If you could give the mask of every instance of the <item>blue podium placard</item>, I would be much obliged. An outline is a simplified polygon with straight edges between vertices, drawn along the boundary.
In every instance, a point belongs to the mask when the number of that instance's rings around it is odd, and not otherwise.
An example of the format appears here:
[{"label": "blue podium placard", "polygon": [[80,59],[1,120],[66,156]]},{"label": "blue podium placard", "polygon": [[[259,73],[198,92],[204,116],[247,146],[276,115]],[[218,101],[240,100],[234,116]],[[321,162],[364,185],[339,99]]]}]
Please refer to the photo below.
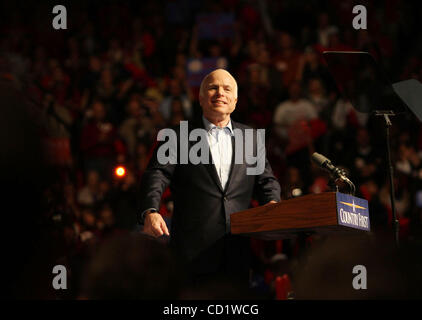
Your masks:
[{"label": "blue podium placard", "polygon": [[370,231],[370,225],[369,212],[368,201],[360,198],[338,192],[336,194],[337,210],[338,220],[338,224],[341,225],[361,230]]}]

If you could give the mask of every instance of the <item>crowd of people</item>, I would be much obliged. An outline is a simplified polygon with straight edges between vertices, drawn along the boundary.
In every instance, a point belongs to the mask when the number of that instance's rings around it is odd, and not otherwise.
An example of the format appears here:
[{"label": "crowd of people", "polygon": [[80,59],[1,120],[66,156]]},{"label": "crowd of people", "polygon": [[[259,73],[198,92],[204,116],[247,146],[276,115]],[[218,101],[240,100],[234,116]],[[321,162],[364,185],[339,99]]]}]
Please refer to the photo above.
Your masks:
[{"label": "crowd of people", "polygon": [[[287,199],[305,194],[329,191],[329,176],[310,163],[310,154],[320,152],[345,169],[357,187],[357,196],[369,200],[372,230],[391,228],[392,217],[383,119],[357,111],[339,92],[322,55],[324,50],[352,50],[369,52],[395,82],[412,78],[422,81],[421,41],[413,38],[418,21],[411,11],[420,9],[420,5],[390,0],[388,6],[376,7],[372,1],[363,1],[368,11],[368,30],[355,30],[352,26],[354,1],[254,1],[226,0],[219,3],[212,1],[165,0],[140,2],[96,1],[69,5],[67,9],[67,30],[53,30],[51,8],[45,4],[4,4],[2,22],[0,44],[0,78],[19,88],[30,103],[29,114],[38,128],[50,174],[48,184],[42,192],[42,228],[54,245],[52,259],[72,269],[72,288],[63,298],[77,298],[82,269],[100,243],[113,235],[140,231],[136,221],[138,186],[153,150],[159,129],[178,125],[181,120],[191,121],[202,117],[198,101],[199,77],[217,67],[228,69],[238,81],[239,97],[233,119],[257,128],[265,128],[269,161],[282,187],[282,198]],[[402,240],[407,242],[419,234],[422,203],[422,130],[416,117],[410,113],[393,118],[391,137],[397,208]],[[252,285],[269,295],[274,294],[274,277],[289,272],[284,263],[298,256],[313,240],[307,239],[263,242],[251,238],[251,247],[254,254]],[[170,225],[173,205],[171,194],[168,189],[164,194],[160,211]],[[126,167],[126,174],[120,178],[113,171],[119,165]]]}]

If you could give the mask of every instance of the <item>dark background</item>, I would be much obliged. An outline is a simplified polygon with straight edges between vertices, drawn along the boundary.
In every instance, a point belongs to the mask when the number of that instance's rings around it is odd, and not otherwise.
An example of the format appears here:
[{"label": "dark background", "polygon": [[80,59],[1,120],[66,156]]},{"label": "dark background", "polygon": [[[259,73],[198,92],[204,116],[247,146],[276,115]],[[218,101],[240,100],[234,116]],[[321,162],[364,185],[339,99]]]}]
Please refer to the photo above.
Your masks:
[{"label": "dark background", "polygon": [[[282,187],[284,200],[296,195],[328,191],[328,176],[310,163],[309,158],[313,151],[321,152],[347,171],[357,187],[357,195],[369,201],[373,234],[380,246],[395,246],[383,237],[391,238],[391,212],[386,163],[386,150],[382,119],[359,114],[342,99],[321,55],[324,50],[368,51],[384,70],[391,82],[414,78],[422,81],[421,3],[417,1],[219,1],[169,1],[61,1],[67,10],[67,30],[54,30],[52,26],[54,2],[3,1],[0,6],[0,43],[2,182],[4,188],[2,236],[6,284],[3,296],[15,298],[74,299],[83,295],[80,286],[85,269],[96,251],[111,239],[140,232],[136,219],[139,183],[160,129],[202,116],[198,102],[198,87],[202,76],[219,65],[228,69],[239,83],[239,100],[232,119],[266,130],[267,151],[273,169]],[[411,113],[394,117],[391,138],[395,176],[396,203],[400,226],[400,238],[406,250],[403,269],[414,263],[409,257],[419,257],[422,196],[422,132],[420,123]],[[251,285],[268,299],[275,298],[274,280],[276,276],[287,273],[294,279],[292,271],[304,253],[312,251],[314,244],[328,239],[312,238],[279,241],[250,241],[254,259]],[[51,289],[52,271],[55,264],[64,264],[68,270],[68,290],[59,292]],[[354,4],[366,5],[368,30],[355,30],[352,26]],[[167,222],[171,224],[172,196],[166,191],[160,210]],[[124,178],[115,177],[113,170],[119,164],[125,166],[127,172]],[[278,112],[287,104],[294,107],[294,112],[281,116]],[[406,286],[404,296],[419,296],[420,292]],[[417,278],[410,278],[408,282],[417,287]]]}]

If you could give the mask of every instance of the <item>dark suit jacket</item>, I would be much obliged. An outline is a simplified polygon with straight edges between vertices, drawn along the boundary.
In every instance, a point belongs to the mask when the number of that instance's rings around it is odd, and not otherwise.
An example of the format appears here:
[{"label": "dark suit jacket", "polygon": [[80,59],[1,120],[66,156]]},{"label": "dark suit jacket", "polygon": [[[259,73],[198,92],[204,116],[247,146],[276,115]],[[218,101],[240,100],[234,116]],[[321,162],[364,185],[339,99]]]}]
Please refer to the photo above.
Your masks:
[{"label": "dark suit jacket", "polygon": [[[235,270],[239,267],[246,267],[249,247],[248,237],[235,237],[230,235],[230,215],[235,212],[248,209],[253,197],[263,204],[273,200],[280,201],[280,186],[273,174],[269,163],[265,157],[265,171],[260,175],[246,175],[246,169],[248,165],[244,160],[242,164],[234,164],[235,149],[233,144],[233,157],[229,179],[223,191],[217,172],[213,163],[207,164],[185,164],[163,165],[157,161],[157,147],[142,178],[141,212],[152,207],[158,209],[162,194],[169,184],[174,201],[174,206],[170,234],[170,246],[174,248],[180,257],[188,262],[193,272],[198,274],[214,272],[223,268]],[[232,121],[233,129],[238,128],[244,131],[248,126]],[[189,131],[195,128],[204,128],[202,121],[193,125],[189,124]],[[189,141],[189,148],[196,143]],[[254,139],[254,150],[256,153],[256,140]],[[175,129],[177,133],[179,141],[179,130]],[[180,151],[178,140],[178,152]]]}]

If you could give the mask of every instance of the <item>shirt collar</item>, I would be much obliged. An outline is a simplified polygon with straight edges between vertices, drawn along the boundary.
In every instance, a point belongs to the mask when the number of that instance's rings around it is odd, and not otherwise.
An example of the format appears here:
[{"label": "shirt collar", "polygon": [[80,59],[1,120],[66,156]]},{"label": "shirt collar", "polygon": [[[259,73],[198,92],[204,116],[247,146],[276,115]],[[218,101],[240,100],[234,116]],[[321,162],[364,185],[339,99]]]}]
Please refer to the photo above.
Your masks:
[{"label": "shirt collar", "polygon": [[[209,133],[211,129],[218,128],[218,127],[209,121],[203,116],[202,117],[205,128]],[[228,123],[224,128],[230,129],[229,130],[230,134],[233,135],[233,132],[231,118]]]}]

